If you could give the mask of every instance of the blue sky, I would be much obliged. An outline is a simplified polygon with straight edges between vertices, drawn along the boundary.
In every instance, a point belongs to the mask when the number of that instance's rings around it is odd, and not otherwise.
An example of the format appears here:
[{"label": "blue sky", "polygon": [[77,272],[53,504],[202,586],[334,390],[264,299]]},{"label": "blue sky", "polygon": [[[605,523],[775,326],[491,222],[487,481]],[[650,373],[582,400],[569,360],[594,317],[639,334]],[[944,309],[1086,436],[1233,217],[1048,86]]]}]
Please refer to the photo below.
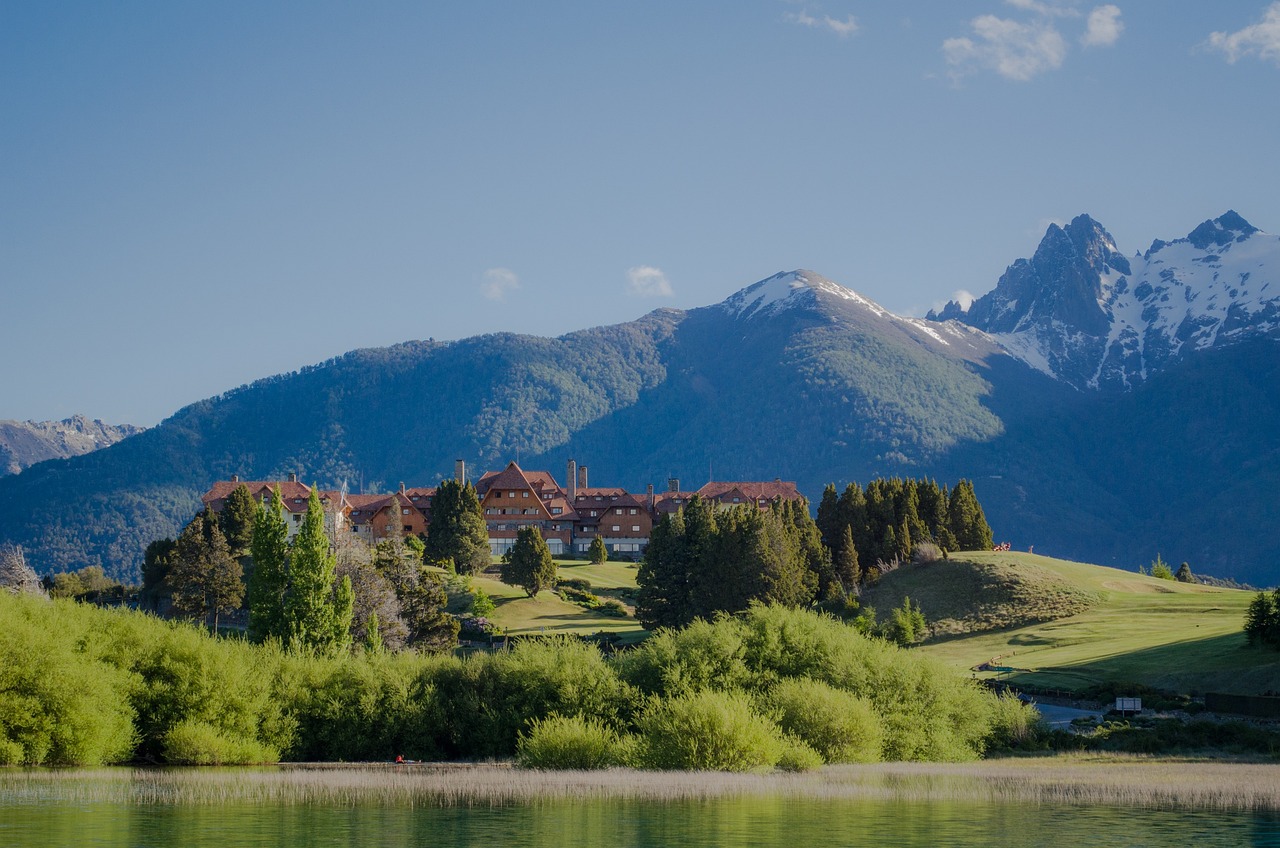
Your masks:
[{"label": "blue sky", "polygon": [[1048,223],[1088,211],[1131,253],[1233,208],[1267,232],[1280,229],[1280,2],[1246,0],[1200,3],[1001,0],[883,3],[866,0],[603,3],[520,2],[416,3],[24,3],[0,3],[0,418],[56,419],[77,413],[150,426],[188,402],[360,347],[509,330],[547,335],[632,319],[654,308],[704,306],[777,271],[809,267],[897,311],[919,314],[958,291],[987,292],[1010,262],[1031,253]]}]

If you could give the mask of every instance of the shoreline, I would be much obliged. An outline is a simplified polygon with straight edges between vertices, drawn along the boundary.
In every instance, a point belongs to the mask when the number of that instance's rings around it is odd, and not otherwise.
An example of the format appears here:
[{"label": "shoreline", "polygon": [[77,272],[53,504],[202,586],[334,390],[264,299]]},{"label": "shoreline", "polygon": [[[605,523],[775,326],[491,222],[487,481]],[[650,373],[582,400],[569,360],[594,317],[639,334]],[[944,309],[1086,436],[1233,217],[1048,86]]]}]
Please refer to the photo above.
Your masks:
[{"label": "shoreline", "polygon": [[510,763],[307,763],[252,767],[116,767],[96,769],[0,769],[0,801],[12,804],[62,802],[146,805],[210,805],[244,803],[413,806],[468,806],[605,800],[679,802],[763,796],[825,800],[872,800],[906,802],[1021,803],[1235,811],[1280,811],[1280,762],[1184,757],[1059,755],[1044,757],[1012,757],[967,763],[894,763],[830,766],[804,774],[734,774],[714,772],[659,772],[618,769],[595,771],[540,771],[517,768]]}]

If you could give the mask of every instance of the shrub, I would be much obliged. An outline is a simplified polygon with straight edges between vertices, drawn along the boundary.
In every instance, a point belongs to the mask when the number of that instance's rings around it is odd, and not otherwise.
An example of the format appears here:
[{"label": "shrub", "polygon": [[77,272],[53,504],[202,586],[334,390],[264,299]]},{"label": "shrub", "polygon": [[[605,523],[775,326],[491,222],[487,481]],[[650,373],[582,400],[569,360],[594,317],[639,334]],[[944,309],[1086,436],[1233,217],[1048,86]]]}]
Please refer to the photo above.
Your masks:
[{"label": "shrub", "polygon": [[820,767],[824,764],[823,757],[806,743],[791,736],[785,736],[783,740],[783,749],[777,764],[779,770],[791,772],[801,772],[813,770]]},{"label": "shrub", "polygon": [[469,611],[472,615],[480,617],[485,617],[492,613],[495,609],[495,605],[491,597],[480,587],[474,587],[472,594],[472,598]]},{"label": "shrub", "polygon": [[938,562],[944,558],[942,549],[933,542],[921,542],[915,545],[912,554],[912,560],[914,564],[924,564]]},{"label": "shrub", "polygon": [[813,749],[828,763],[862,763],[879,761],[883,739],[883,729],[872,705],[868,701],[820,682],[805,678],[782,681],[762,697],[761,701],[766,710],[786,733]]},{"label": "shrub", "polygon": [[1038,711],[1031,705],[1023,702],[1017,697],[1006,692],[999,695],[992,704],[990,726],[987,744],[988,749],[1004,750],[1017,749],[1027,750],[1039,747],[1045,735],[1046,728]]},{"label": "shrub", "polygon": [[241,738],[225,733],[207,722],[192,720],[177,723],[165,733],[163,740],[163,752],[166,761],[173,764],[198,765],[251,764],[273,762],[279,760],[279,752],[268,748],[255,740]]},{"label": "shrub", "polygon": [[702,691],[656,702],[642,717],[639,723],[641,738],[638,760],[645,767],[659,769],[734,771],[752,771],[772,768],[780,761],[787,746],[776,725],[754,711],[749,697],[743,694]]},{"label": "shrub", "polygon": [[603,615],[614,617],[625,617],[629,614],[624,604],[616,599],[606,599],[596,608],[597,612]]},{"label": "shrub", "polygon": [[615,667],[622,678],[646,693],[665,695],[687,694],[710,688],[720,690],[747,688],[754,682],[744,660],[743,627],[736,619],[723,618],[713,623],[698,619],[681,630],[659,629],[634,650],[622,654],[615,662]]},{"label": "shrub", "polygon": [[1157,578],[1171,581],[1175,580],[1175,576],[1169,565],[1163,561],[1161,556],[1158,554],[1156,559],[1151,563],[1150,570],[1150,575]]},{"label": "shrub", "polygon": [[517,745],[516,758],[518,764],[526,768],[545,769],[599,769],[629,764],[630,756],[630,743],[605,724],[593,718],[578,716],[562,716],[554,714],[545,718],[533,720],[527,732],[520,735]]}]

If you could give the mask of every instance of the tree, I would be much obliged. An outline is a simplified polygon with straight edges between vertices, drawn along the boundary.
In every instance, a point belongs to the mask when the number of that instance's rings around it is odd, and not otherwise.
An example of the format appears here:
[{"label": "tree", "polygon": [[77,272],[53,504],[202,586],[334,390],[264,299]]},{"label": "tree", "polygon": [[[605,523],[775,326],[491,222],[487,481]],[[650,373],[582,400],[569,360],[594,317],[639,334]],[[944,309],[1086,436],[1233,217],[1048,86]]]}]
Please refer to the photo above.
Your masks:
[{"label": "tree", "polygon": [[367,545],[358,540],[350,540],[337,546],[335,574],[340,586],[343,578],[350,581],[353,594],[353,609],[350,630],[353,643],[368,646],[372,628],[377,627],[379,644],[383,649],[397,650],[405,645],[407,629],[402,617],[402,606],[398,593],[386,575],[378,566]]},{"label": "tree", "polygon": [[250,552],[258,508],[247,486],[240,484],[229,495],[218,518],[218,522],[233,556],[241,557]]},{"label": "tree", "polygon": [[284,505],[278,485],[273,491],[269,500],[261,503],[256,514],[250,545],[253,564],[248,590],[249,600],[249,633],[257,642],[273,637],[284,643],[290,638],[284,611],[286,591],[288,587],[288,529],[284,516]]},{"label": "tree", "polygon": [[608,550],[602,536],[597,535],[592,541],[588,552],[590,561],[594,564],[602,564],[608,560]]},{"label": "tree", "polygon": [[349,577],[335,587],[336,558],[330,549],[330,541],[325,530],[323,509],[317,491],[312,487],[307,510],[292,548],[284,610],[289,643],[292,648],[327,653],[339,652],[349,647],[353,597]]},{"label": "tree", "polygon": [[1161,556],[1158,552],[1156,559],[1151,563],[1150,572],[1151,576],[1161,579],[1173,581],[1175,577],[1169,565],[1163,561]]},{"label": "tree", "polygon": [[1244,629],[1248,643],[1252,646],[1264,645],[1272,647],[1280,647],[1280,641],[1276,641],[1280,633],[1280,588],[1271,593],[1258,592],[1250,603],[1246,611]]},{"label": "tree", "polygon": [[992,532],[983,512],[970,481],[961,479],[952,491],[948,507],[951,529],[960,550],[991,550],[993,543]]},{"label": "tree", "polygon": [[1184,561],[1181,564],[1175,576],[1177,582],[1190,583],[1197,583],[1199,582],[1192,573],[1188,562]]},{"label": "tree", "polygon": [[0,587],[16,594],[43,594],[39,579],[27,563],[23,549],[19,546],[4,542],[0,547]]},{"label": "tree", "polygon": [[423,570],[413,586],[402,598],[403,615],[408,629],[406,644],[416,650],[435,652],[449,650],[456,646],[460,625],[457,619],[445,611],[448,599],[442,583],[432,574]]},{"label": "tree", "polygon": [[506,584],[523,588],[532,599],[541,591],[554,585],[557,573],[557,569],[548,547],[539,530],[533,526],[524,526],[518,531],[516,541],[503,557],[500,579]]},{"label": "tree", "polygon": [[891,621],[886,624],[885,633],[887,638],[904,647],[914,644],[922,640],[927,634],[927,624],[924,616],[918,605],[913,603],[909,597],[904,597],[903,605],[899,608],[895,608],[892,612]]},{"label": "tree", "polygon": [[673,514],[665,514],[654,527],[637,573],[638,592],[635,615],[645,628],[678,627],[692,620],[685,537],[685,526],[683,510]]},{"label": "tree", "polygon": [[152,541],[145,550],[142,571],[143,583],[140,595],[153,611],[158,609],[160,600],[167,587],[166,581],[171,565],[171,559],[177,543],[169,537]]},{"label": "tree", "polygon": [[243,571],[240,562],[232,556],[226,541],[211,512],[207,510],[191,521],[177,539],[167,580],[173,599],[174,609],[185,614],[207,620],[211,617],[211,629],[216,634],[220,615],[238,609],[244,597]]},{"label": "tree", "polygon": [[455,480],[444,480],[438,487],[432,501],[431,519],[424,548],[424,556],[428,561],[437,562],[451,560],[459,574],[473,574],[485,570],[491,562],[487,528],[477,494],[470,484],[464,485]]},{"label": "tree", "polygon": [[834,572],[835,578],[845,596],[850,596],[854,595],[861,576],[858,554],[853,540],[851,528],[845,525],[840,543],[833,558]]}]

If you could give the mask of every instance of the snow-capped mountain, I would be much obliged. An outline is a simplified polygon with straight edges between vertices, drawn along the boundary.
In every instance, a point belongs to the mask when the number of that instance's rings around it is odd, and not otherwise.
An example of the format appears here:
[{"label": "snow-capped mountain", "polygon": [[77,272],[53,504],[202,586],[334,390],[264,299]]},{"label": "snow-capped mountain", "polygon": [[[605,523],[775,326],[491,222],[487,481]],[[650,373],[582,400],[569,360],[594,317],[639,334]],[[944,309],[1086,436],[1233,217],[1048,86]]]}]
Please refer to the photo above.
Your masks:
[{"label": "snow-capped mountain", "polygon": [[1191,350],[1201,350],[1263,336],[1280,336],[1280,238],[1258,230],[1232,210],[1216,219],[1204,222],[1185,238],[1170,242],[1156,240],[1146,252],[1126,259],[1108,232],[1088,215],[1078,216],[1066,228],[1051,224],[1032,259],[1020,259],[1008,268],[993,291],[975,301],[966,312],[953,302],[931,319],[956,319],[991,334],[1002,347],[1031,366],[1082,389],[1132,387]]}]

